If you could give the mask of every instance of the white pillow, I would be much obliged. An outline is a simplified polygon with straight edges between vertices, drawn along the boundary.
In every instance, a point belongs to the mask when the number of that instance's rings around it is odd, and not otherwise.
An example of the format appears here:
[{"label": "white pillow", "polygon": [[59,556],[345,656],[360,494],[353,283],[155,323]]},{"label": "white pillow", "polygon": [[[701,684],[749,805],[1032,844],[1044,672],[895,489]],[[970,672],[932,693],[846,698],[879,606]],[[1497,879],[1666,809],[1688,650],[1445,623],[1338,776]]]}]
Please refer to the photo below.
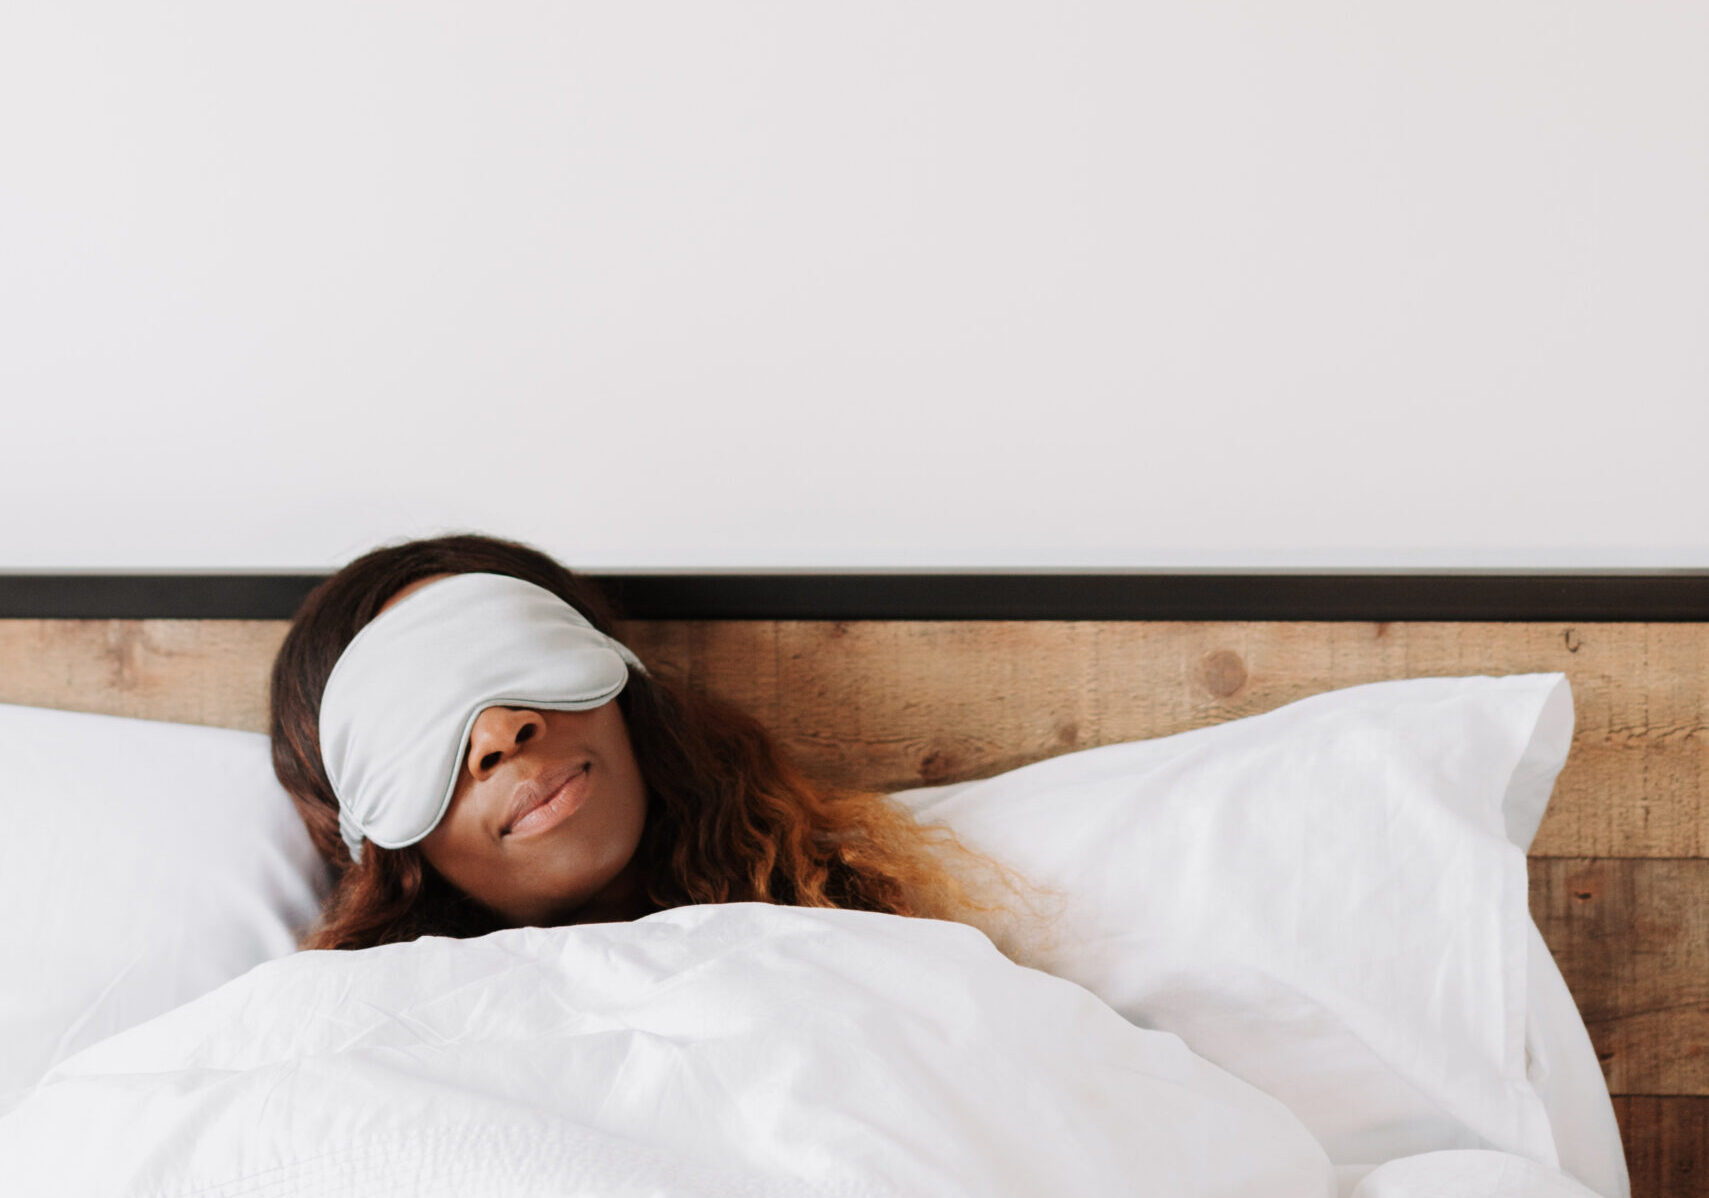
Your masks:
[{"label": "white pillow", "polygon": [[7,1109],[55,1063],[106,1036],[147,1020],[295,948],[296,938],[313,920],[331,881],[287,795],[272,774],[267,738],[260,733],[0,704],[0,962],[0,1111]]},{"label": "white pillow", "polygon": [[981,781],[899,792],[898,801],[1063,896],[1052,940],[1018,920],[999,938],[1022,947],[1024,961],[1087,987],[1138,1025],[1175,1032],[1197,1052],[1285,1102],[1351,1175],[1396,1157],[1443,1149],[1493,1147],[1559,1166],[1547,1113],[1527,1074],[1528,912],[1526,854],[1572,740],[1572,696],[1563,674],[1388,681],[1325,693],[1255,716],[1172,736],[1069,753]]}]

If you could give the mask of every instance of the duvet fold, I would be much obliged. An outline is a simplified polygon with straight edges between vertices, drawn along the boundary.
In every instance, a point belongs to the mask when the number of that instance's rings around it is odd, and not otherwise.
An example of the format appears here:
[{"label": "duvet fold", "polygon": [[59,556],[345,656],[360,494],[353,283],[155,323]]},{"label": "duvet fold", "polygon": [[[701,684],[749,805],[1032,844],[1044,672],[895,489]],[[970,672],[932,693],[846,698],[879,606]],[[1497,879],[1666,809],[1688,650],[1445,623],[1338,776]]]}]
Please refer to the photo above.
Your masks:
[{"label": "duvet fold", "polygon": [[[1336,1172],[1316,1141],[1281,1103],[1197,1056],[1175,1035],[1133,1026],[1079,986],[1008,962],[981,933],[959,924],[846,911],[734,904],[680,908],[631,923],[514,929],[467,941],[435,937],[357,952],[303,952],[264,964],[206,996],[68,1058],[0,1122],[8,1193],[21,1195],[496,1196],[585,1194],[618,1196],[1121,1195],[1131,1198],[1336,1198]],[[1432,1192],[1429,1161],[1364,1179],[1358,1198],[1415,1198]],[[1579,1198],[1588,1192],[1540,1166],[1519,1194]],[[1460,1179],[1486,1166],[1462,1153],[1449,1155]]]}]

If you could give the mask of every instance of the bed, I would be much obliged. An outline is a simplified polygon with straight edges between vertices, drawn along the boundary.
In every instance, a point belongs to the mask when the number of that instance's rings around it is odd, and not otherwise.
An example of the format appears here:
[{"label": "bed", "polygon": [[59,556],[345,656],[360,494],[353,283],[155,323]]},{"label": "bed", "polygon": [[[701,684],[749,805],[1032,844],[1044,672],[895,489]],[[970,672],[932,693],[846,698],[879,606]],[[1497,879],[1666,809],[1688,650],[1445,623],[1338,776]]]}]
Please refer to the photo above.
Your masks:
[{"label": "bed", "polygon": [[[1560,673],[1570,682],[1575,718],[1572,747],[1529,851],[1529,909],[1588,1027],[1622,1137],[1632,1193],[1642,1198],[1703,1192],[1709,1185],[1709,953],[1709,580],[1696,576],[1133,575],[622,576],[606,580],[629,617],[619,634],[636,651],[739,703],[765,721],[811,773],[831,781],[896,792],[987,779],[1067,754],[1241,721],[1322,692],[1390,679]],[[314,580],[303,576],[12,577],[0,581],[0,703],[255,731],[266,728],[266,672],[295,603]]]}]

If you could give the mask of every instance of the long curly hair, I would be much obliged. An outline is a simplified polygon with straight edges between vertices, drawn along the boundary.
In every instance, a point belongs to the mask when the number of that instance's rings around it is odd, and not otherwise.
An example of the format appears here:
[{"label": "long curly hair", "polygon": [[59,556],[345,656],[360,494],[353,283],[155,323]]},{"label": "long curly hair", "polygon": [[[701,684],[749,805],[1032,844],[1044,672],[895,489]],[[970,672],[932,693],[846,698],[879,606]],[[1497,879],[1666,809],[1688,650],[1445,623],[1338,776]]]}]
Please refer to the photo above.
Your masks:
[{"label": "long curly hair", "polygon": [[[698,903],[756,901],[812,907],[837,907],[974,922],[1002,906],[992,895],[1021,890],[1011,871],[963,847],[946,827],[920,823],[885,794],[820,786],[790,762],[763,726],[742,710],[648,663],[648,673],[633,670],[618,698],[647,793],[646,820],[637,853],[648,902],[657,910]],[[303,602],[275,660],[270,679],[270,733],[274,770],[336,880],[317,924],[303,936],[301,948],[348,950],[431,935],[469,937],[508,926],[501,916],[446,880],[414,845],[394,850],[366,844],[360,863],[353,862],[338,829],[338,804],[322,763],[318,731],[320,702],[327,679],[344,648],[401,587],[430,575],[481,572],[508,574],[541,586],[569,603],[610,636],[615,612],[597,587],[531,546],[487,536],[460,533],[381,547],[361,556],[317,586]],[[998,888],[966,882],[983,874]]]}]

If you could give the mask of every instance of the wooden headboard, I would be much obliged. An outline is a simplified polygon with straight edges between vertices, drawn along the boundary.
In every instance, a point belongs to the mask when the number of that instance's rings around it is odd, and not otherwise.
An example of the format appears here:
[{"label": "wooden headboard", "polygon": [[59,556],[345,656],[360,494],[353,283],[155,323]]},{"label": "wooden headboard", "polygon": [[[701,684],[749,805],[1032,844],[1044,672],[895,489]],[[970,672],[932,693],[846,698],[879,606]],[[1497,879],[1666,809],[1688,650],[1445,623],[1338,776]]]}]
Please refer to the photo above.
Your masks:
[{"label": "wooden headboard", "polygon": [[[618,633],[647,662],[678,669],[694,684],[736,701],[768,723],[810,774],[884,791],[983,776],[1070,750],[1171,733],[1260,712],[1325,689],[1400,677],[1562,671],[1571,679],[1577,716],[1576,742],[1530,856],[1531,909],[1585,1017],[1616,1103],[1637,1198],[1701,1192],[1709,1180],[1709,577],[1544,579],[1321,577],[1321,587],[1292,575],[1265,587],[1252,577],[1105,576],[1081,585],[1064,576],[747,577],[613,578],[611,588],[631,618]],[[214,602],[220,616],[245,607],[272,618],[146,618],[147,600],[114,601],[129,619],[91,616],[91,581],[60,580],[83,605],[76,620],[41,612],[43,591],[12,589],[0,617],[0,701],[265,730],[267,672],[295,601],[313,578],[277,580],[269,599]],[[196,578],[162,582],[179,615]],[[1448,611],[1450,620],[1411,618],[1421,610]],[[1179,618],[1196,607],[1218,618]]]}]

